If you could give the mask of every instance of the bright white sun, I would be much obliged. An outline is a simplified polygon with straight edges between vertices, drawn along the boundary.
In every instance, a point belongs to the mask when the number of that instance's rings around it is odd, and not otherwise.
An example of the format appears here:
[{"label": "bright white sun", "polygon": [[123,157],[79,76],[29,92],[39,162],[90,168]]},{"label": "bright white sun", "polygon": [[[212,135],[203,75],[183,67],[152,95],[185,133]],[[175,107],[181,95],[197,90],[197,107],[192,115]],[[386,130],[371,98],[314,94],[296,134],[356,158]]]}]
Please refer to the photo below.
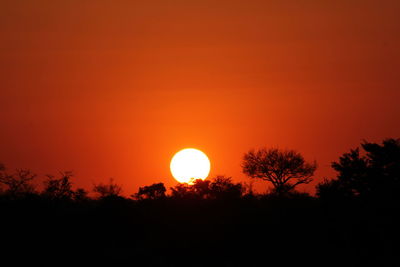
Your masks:
[{"label": "bright white sun", "polygon": [[194,180],[199,179],[205,180],[209,174],[210,170],[210,162],[206,154],[201,151],[197,149],[190,148],[186,148],[176,153],[173,157],[170,164],[170,169],[173,176],[178,182],[183,183],[190,183]]}]

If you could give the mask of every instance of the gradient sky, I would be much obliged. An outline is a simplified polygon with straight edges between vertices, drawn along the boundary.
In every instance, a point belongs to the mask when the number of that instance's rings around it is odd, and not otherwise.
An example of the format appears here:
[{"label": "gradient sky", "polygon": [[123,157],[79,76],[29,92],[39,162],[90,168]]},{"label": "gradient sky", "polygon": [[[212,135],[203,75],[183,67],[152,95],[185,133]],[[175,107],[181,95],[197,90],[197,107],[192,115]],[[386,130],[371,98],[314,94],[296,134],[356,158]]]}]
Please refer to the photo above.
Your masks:
[{"label": "gradient sky", "polygon": [[[234,177],[235,181],[250,181],[241,172],[240,162],[244,152],[261,146],[297,149],[309,160],[317,160],[319,168],[316,174],[316,182],[327,176],[334,176],[329,164],[364,139],[377,142],[389,137],[400,137],[400,1],[396,0],[328,0],[225,1],[205,0],[201,1],[151,0],[142,1],[102,0],[1,0],[0,5],[0,159],[8,168],[29,168],[41,175],[71,169],[76,173],[75,184],[90,189],[94,183],[107,181],[110,177],[123,186],[126,195],[137,191],[137,187],[163,181],[168,187],[176,184],[169,171],[169,162],[174,153],[185,147],[196,147],[208,154],[212,163],[211,175],[222,174]],[[267,185],[255,184],[263,191]],[[305,189],[310,190],[315,183]]]}]

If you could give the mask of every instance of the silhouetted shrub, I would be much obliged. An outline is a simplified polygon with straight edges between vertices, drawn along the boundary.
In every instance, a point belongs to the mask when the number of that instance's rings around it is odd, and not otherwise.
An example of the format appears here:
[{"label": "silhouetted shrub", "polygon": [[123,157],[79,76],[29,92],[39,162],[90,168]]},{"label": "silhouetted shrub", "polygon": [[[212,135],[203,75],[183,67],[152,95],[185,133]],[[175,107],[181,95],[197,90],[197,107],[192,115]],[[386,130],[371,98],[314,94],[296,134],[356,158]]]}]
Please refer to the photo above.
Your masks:
[{"label": "silhouetted shrub", "polygon": [[207,180],[204,181],[200,179],[198,179],[193,181],[193,184],[181,183],[180,183],[175,186],[170,188],[171,190],[171,196],[172,198],[181,199],[203,199],[207,198],[209,192],[209,188],[208,187],[210,182]]},{"label": "silhouetted shrub", "polygon": [[112,177],[107,184],[99,183],[101,184],[95,184],[93,188],[93,191],[98,194],[99,198],[104,198],[117,197],[121,195],[122,190],[121,186],[113,182],[113,181]]},{"label": "silhouetted shrub", "polygon": [[90,200],[89,195],[88,197],[88,193],[85,189],[81,188],[76,189],[73,193],[73,200],[77,201],[78,202],[86,201]]},{"label": "silhouetted shrub", "polygon": [[245,191],[245,189],[242,184],[238,183],[233,183],[231,177],[217,176],[209,180],[209,179],[204,180],[198,179],[191,184],[182,183],[175,186],[176,187],[171,187],[171,197],[180,199],[184,198],[191,199],[231,199],[240,198]]},{"label": "silhouetted shrub", "polygon": [[242,184],[238,183],[233,183],[231,177],[220,176],[216,176],[211,182],[209,186],[209,193],[211,198],[216,199],[238,199],[242,196],[245,191],[245,189]]},{"label": "silhouetted shrub", "polygon": [[156,183],[149,186],[140,187],[138,193],[132,195],[133,198],[138,200],[142,200],[146,199],[151,200],[164,199],[166,195],[165,196],[166,189],[163,183]]},{"label": "silhouetted shrub", "polygon": [[45,187],[42,193],[42,195],[51,199],[64,200],[71,200],[73,197],[74,192],[72,189],[72,184],[70,180],[72,178],[73,174],[73,173],[69,171],[64,171],[66,172],[60,172],[60,178],[56,179],[54,176],[50,175],[46,176],[49,178],[44,182],[45,186]]},{"label": "silhouetted shrub", "polygon": [[192,188],[189,184],[185,183],[180,183],[175,186],[170,188],[171,192],[171,197],[174,198],[181,199],[186,198],[193,197]]}]

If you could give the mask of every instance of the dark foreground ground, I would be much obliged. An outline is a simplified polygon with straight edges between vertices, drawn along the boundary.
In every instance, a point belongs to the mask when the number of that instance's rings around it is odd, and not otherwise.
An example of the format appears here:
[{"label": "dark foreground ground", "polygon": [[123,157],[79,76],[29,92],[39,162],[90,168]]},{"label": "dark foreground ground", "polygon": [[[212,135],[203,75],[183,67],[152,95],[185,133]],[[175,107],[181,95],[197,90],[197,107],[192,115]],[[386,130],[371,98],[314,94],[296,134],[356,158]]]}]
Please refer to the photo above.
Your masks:
[{"label": "dark foreground ground", "polygon": [[305,264],[309,266],[398,266],[399,260],[398,241],[399,226],[396,216],[398,212],[397,204],[333,203],[323,203],[319,200],[307,196],[293,199],[278,199],[274,198],[226,200],[185,200],[169,199],[154,201],[135,201],[117,198],[79,202],[63,201],[50,201],[39,198],[19,200],[1,199],[1,260],[9,263],[1,266],[28,265],[50,263],[56,266],[67,263],[72,265],[145,266],[301,266]]}]

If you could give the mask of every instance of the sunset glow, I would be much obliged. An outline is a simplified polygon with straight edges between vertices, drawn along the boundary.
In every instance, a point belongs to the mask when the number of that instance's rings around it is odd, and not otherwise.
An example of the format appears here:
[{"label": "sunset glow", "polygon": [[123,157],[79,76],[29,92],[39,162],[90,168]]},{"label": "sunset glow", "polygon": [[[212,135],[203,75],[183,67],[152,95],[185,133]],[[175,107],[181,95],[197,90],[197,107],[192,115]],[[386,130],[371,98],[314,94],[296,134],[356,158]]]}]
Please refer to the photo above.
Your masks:
[{"label": "sunset glow", "polygon": [[[2,124],[0,135],[0,160],[8,169],[25,168],[44,174],[72,169],[76,176],[75,186],[90,189],[94,183],[105,182],[111,177],[126,187],[123,194],[132,195],[138,187],[159,179],[169,187],[175,184],[168,167],[173,153],[187,146],[202,148],[212,157],[213,172],[233,177],[235,181],[248,182],[241,169],[240,162],[242,156],[249,148],[268,147],[290,148],[302,152],[305,158],[319,163],[315,181],[301,188],[311,193],[316,183],[336,173],[329,166],[343,151],[365,139],[377,142],[387,137],[399,137],[400,91],[400,52],[399,18],[400,1],[392,0],[374,1],[297,1],[291,0],[269,1],[175,1],[72,1],[27,0],[23,1],[1,1],[0,86],[0,117]],[[255,182],[255,191],[263,192],[266,185]]]},{"label": "sunset glow", "polygon": [[0,198],[1,260],[11,266],[41,266],[54,263],[151,267],[246,266],[326,266],[355,267],[395,266],[398,260],[400,193],[400,0],[254,0],[248,1],[216,0],[158,0],[146,1],[124,0],[0,0]]}]

